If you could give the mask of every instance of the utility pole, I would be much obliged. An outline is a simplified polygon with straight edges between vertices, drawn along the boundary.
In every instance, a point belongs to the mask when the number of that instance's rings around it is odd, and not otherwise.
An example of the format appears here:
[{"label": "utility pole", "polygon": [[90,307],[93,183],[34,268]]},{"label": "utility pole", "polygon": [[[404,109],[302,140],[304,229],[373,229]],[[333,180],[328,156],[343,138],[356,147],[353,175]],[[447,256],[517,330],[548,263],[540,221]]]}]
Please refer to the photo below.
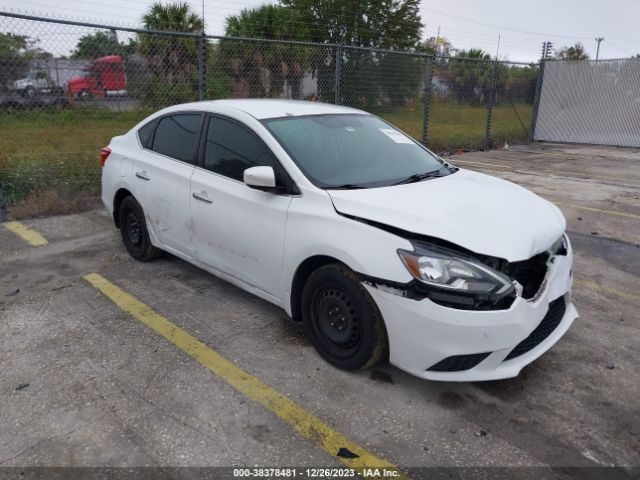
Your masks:
[{"label": "utility pole", "polygon": [[597,62],[599,57],[600,44],[604,39],[604,37],[599,37],[595,38],[595,40],[597,43],[597,48],[596,57],[595,61]]},{"label": "utility pole", "polygon": [[542,43],[541,59],[543,61],[550,59],[552,54],[553,43],[549,41],[546,41]]}]

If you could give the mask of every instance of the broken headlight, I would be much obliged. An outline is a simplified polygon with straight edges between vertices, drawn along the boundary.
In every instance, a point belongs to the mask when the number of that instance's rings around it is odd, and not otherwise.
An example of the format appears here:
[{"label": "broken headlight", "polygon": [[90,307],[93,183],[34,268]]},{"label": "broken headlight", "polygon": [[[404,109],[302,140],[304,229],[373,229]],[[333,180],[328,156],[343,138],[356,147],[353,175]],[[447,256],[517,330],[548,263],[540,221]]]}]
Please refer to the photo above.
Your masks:
[{"label": "broken headlight", "polygon": [[472,258],[459,253],[439,246],[414,243],[414,251],[399,249],[398,254],[413,277],[422,284],[456,293],[471,295],[477,294],[486,297],[502,296],[514,290],[514,286],[510,278],[500,272],[496,271]]}]

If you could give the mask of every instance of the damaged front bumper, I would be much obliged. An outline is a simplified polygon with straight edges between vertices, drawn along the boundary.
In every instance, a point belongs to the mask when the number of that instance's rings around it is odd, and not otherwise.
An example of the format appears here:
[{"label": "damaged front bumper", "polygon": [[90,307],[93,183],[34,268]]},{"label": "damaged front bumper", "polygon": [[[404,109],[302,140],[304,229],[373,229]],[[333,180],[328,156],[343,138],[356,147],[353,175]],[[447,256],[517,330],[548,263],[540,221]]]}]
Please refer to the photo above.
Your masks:
[{"label": "damaged front bumper", "polygon": [[565,256],[556,256],[550,264],[544,284],[535,297],[527,301],[519,295],[507,310],[463,310],[440,305],[427,298],[417,300],[401,295],[399,291],[380,285],[364,283],[380,310],[385,322],[389,339],[390,363],[420,378],[445,381],[475,381],[508,378],[517,376],[523,367],[535,360],[558,341],[578,316],[570,295],[572,283],[572,253],[570,247]]}]

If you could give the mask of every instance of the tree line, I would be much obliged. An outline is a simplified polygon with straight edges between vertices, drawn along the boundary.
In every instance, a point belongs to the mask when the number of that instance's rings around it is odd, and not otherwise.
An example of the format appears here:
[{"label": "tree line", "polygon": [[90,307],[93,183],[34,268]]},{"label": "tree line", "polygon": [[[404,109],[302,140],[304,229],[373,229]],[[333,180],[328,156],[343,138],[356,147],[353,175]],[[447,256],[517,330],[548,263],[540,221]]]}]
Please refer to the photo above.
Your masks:
[{"label": "tree line", "polygon": [[[422,21],[419,11],[419,0],[324,0],[280,0],[279,4],[246,9],[226,19],[225,36],[260,39],[286,39],[323,44],[345,45],[341,48],[222,39],[216,42],[202,42],[206,64],[206,91],[209,98],[234,96],[239,97],[289,96],[300,99],[303,79],[310,76],[317,82],[320,99],[330,101],[335,97],[335,62],[340,62],[342,77],[340,97],[344,103],[359,107],[399,106],[418,98],[424,85],[427,68],[431,68],[434,94],[462,102],[483,104],[493,92],[495,101],[508,97],[512,101],[533,101],[537,71],[535,66],[512,66],[492,62],[489,54],[478,49],[457,50],[444,38],[422,39]],[[82,36],[71,54],[71,58],[92,59],[108,55],[122,55],[128,63],[128,89],[156,106],[196,99],[199,86],[198,38],[141,33],[125,42],[119,41],[115,31],[98,31]],[[187,3],[157,4],[151,6],[142,19],[144,29],[201,34],[204,30],[204,21]],[[50,55],[38,48],[36,43],[25,36],[1,33],[0,38],[0,81],[3,85],[27,68],[30,61]],[[379,49],[441,55],[429,66],[423,57],[403,55],[364,49]],[[558,51],[561,58],[585,57],[584,48],[578,45]]]}]

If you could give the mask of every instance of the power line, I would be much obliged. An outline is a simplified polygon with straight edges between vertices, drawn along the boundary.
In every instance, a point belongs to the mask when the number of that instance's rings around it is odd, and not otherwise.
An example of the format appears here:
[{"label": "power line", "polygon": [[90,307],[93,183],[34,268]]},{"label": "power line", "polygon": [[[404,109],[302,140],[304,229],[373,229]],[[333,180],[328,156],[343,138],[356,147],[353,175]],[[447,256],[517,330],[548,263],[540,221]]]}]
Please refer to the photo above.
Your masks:
[{"label": "power line", "polygon": [[536,32],[518,29],[474,20],[450,14],[425,7],[421,9],[434,13],[459,20],[467,22],[504,30],[512,31],[530,35],[534,35],[542,37],[567,38],[568,39],[581,39],[584,40],[593,38],[591,37],[585,37],[566,35],[557,35],[539,32]]},{"label": "power line", "polygon": [[[98,16],[110,18],[116,17],[139,23],[138,14],[142,15],[145,9],[151,5],[152,1],[138,0],[111,0],[115,2],[123,2],[125,5],[117,5],[115,9],[130,11],[132,15],[92,11],[88,9],[79,10],[72,7],[64,7],[31,0],[20,0],[20,4],[27,4],[47,8],[51,8],[77,14],[87,14],[94,18]],[[239,14],[241,10],[259,8],[263,5],[253,5],[241,0],[186,0],[193,7],[197,8],[196,4],[201,3],[203,18],[206,14],[217,27],[218,18],[224,26],[224,19],[234,14]],[[551,38],[584,39],[594,37],[576,37],[568,35],[555,35],[507,27],[462,17],[426,7],[420,7],[423,10],[451,18],[492,28],[524,35],[546,36]],[[493,49],[495,45],[496,34],[480,33],[472,33],[465,31],[445,28],[444,36],[464,44],[481,44],[484,49]],[[499,32],[501,49],[507,55],[514,53],[518,56],[532,57],[537,49],[534,45],[522,37],[518,38],[506,36]],[[114,9],[113,2],[108,5],[97,0],[69,0],[83,5]],[[296,26],[306,26],[312,23],[299,20],[290,23],[293,28],[289,35],[277,38],[283,40],[289,39],[293,40],[297,39]],[[630,56],[635,55],[630,51],[613,44],[608,39],[605,43],[618,50]],[[598,51],[595,56],[598,60],[600,43],[604,39],[598,36]],[[429,29],[425,27],[423,31],[423,38],[428,38]],[[223,28],[212,33],[222,35],[226,33]],[[344,13],[339,9],[331,9],[336,13]],[[376,33],[373,29],[364,33]],[[221,11],[229,12],[227,15]]]},{"label": "power line", "polygon": [[614,44],[612,44],[608,39],[605,43],[610,46],[618,50],[626,53],[631,56],[634,56],[635,54],[623,48],[619,47]]},{"label": "power line", "polygon": [[[51,8],[62,10],[69,12],[73,12],[94,15],[100,12],[92,12],[85,10],[79,10],[71,8],[67,8],[53,5],[44,4],[27,0],[20,0],[20,4],[27,4],[40,7]],[[113,17],[123,18],[131,20],[131,16],[117,15],[118,14],[109,13],[101,15],[107,15]]]}]

